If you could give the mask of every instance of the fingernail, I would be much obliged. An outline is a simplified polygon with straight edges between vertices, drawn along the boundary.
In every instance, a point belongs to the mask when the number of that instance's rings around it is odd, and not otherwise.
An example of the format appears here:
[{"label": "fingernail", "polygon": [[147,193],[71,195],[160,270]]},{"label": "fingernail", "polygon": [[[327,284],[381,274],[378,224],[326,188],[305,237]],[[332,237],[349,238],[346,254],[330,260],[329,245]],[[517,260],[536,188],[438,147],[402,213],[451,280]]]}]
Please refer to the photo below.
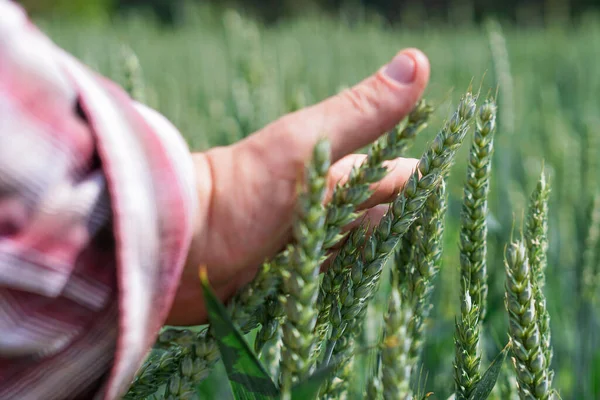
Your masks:
[{"label": "fingernail", "polygon": [[408,55],[402,54],[398,54],[386,67],[384,72],[387,76],[396,81],[403,84],[409,84],[413,82],[415,78],[415,72],[416,68],[414,59]]}]

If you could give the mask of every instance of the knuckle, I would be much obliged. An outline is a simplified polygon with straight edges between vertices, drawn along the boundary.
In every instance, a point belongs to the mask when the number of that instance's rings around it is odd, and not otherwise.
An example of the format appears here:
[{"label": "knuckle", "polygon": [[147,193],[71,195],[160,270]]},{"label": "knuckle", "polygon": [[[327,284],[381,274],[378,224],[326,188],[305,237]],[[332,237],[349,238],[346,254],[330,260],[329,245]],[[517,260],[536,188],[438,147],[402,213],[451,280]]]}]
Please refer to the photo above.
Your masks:
[{"label": "knuckle", "polygon": [[378,96],[377,91],[372,88],[371,85],[360,85],[346,90],[341,94],[352,106],[358,113],[365,115],[370,115],[379,111],[382,107],[382,103],[381,96]]}]

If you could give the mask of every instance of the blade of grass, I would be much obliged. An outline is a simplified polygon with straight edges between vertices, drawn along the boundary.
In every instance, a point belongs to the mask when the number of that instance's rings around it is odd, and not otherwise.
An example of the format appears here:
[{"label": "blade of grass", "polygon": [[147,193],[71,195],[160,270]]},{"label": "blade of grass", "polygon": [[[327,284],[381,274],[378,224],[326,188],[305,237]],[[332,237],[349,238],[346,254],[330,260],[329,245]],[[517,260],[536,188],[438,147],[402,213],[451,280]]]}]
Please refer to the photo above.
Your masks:
[{"label": "blade of grass", "polygon": [[235,326],[229,316],[225,307],[215,295],[210,286],[205,268],[201,266],[199,274],[209,318],[232,389],[237,398],[273,399],[278,397],[279,391],[271,379],[267,371],[253,352],[241,333]]},{"label": "blade of grass", "polygon": [[321,387],[331,376],[334,373],[337,363],[332,363],[319,369],[304,380],[295,385],[292,389],[291,394],[291,400],[308,400],[317,399]]},{"label": "blade of grass", "polygon": [[488,398],[496,383],[505,360],[511,345],[509,342],[504,348],[495,358],[490,365],[479,382],[476,385],[468,400],[484,400]]}]

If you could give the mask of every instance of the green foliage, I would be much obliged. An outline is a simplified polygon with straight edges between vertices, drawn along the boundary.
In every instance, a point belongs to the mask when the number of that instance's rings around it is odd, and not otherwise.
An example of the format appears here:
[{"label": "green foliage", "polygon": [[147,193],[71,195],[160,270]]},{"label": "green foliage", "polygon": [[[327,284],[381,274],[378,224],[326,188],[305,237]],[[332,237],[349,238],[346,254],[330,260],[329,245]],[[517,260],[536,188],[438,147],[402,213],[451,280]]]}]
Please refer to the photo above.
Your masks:
[{"label": "green foliage", "polygon": [[478,382],[470,395],[469,400],[484,400],[488,398],[495,386],[501,371],[503,365],[509,350],[509,345],[507,345],[495,358],[482,377]]},{"label": "green foliage", "polygon": [[[239,330],[232,321],[225,306],[220,301],[214,293],[208,281],[206,270],[200,269],[200,279],[211,325],[217,338],[217,342],[235,399],[279,399],[282,395],[280,389],[274,384],[265,368],[252,351]],[[290,396],[291,400],[309,399],[315,399],[321,386],[332,372],[336,364],[332,364],[317,371],[292,387]]]},{"label": "green foliage", "polygon": [[254,354],[240,332],[231,321],[226,309],[218,299],[210,287],[205,270],[200,270],[200,279],[210,322],[218,344],[220,353],[227,372],[232,389],[237,398],[241,398],[246,393],[253,393],[253,398],[260,399],[272,398],[278,394],[278,389],[271,379],[268,373]]},{"label": "green foliage", "polygon": [[115,8],[118,0],[89,0],[83,1],[61,0],[45,1],[47,0],[19,0],[19,2],[27,11],[31,15],[48,14],[63,17],[77,18],[88,22],[92,20],[106,19]]}]

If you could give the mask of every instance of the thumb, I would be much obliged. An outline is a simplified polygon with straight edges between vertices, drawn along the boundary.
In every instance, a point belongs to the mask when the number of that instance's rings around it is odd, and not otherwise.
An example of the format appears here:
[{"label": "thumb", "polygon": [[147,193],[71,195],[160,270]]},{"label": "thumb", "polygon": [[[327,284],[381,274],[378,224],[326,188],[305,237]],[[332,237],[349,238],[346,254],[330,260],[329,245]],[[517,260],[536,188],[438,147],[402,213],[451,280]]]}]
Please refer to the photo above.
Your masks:
[{"label": "thumb", "polygon": [[413,108],[421,96],[429,80],[430,68],[428,58],[418,49],[407,49],[400,52],[387,64],[374,74],[355,86],[317,104],[288,115],[273,123],[248,139],[257,142],[259,147],[266,146],[272,150],[277,149],[279,155],[289,161],[294,160],[302,163],[309,158],[314,145],[321,136],[325,135],[331,143],[333,162],[370,143],[401,121]]}]

